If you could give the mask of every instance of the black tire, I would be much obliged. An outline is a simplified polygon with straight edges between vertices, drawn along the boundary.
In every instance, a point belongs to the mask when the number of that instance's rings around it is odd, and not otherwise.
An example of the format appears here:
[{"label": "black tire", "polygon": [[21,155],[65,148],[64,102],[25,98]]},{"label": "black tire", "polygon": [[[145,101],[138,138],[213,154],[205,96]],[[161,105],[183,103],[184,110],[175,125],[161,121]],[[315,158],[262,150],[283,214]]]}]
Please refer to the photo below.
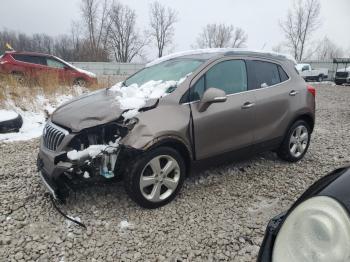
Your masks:
[{"label": "black tire", "polygon": [[[142,207],[152,209],[160,207],[165,205],[174,199],[180,190],[183,184],[185,177],[186,172],[186,168],[185,163],[182,156],[175,150],[171,148],[167,147],[160,147],[152,150],[143,154],[137,159],[129,162],[129,167],[125,170],[124,183],[126,191],[129,196],[133,200]],[[177,162],[178,166],[178,171],[180,171],[175,174],[179,174],[177,185],[175,189],[165,199],[157,201],[152,201],[148,199],[144,196],[145,192],[141,190],[140,186],[141,182],[141,177],[146,171],[146,169],[150,168],[149,162],[159,156],[169,156]],[[148,186],[153,188],[149,191],[153,192],[155,184]],[[163,185],[164,184],[160,185],[160,190],[163,189]],[[158,183],[164,183],[162,182],[155,182]],[[144,189],[148,189],[146,186]],[[162,193],[165,194],[166,192]]]},{"label": "black tire", "polygon": [[86,87],[87,83],[85,79],[81,78],[77,78],[79,79],[75,79],[73,83],[73,85],[77,85],[82,87]]},{"label": "black tire", "polygon": [[317,80],[318,82],[322,82],[324,78],[324,76],[323,75],[319,75]]},{"label": "black tire", "polygon": [[[310,143],[311,137],[311,129],[309,125],[306,121],[302,120],[297,120],[289,129],[280,147],[277,151],[277,155],[283,160],[290,162],[296,162],[302,159],[307,151]],[[294,137],[297,128],[303,126],[301,127],[305,127],[305,130],[307,130],[308,138],[303,151],[300,155],[293,154],[291,151],[291,139],[293,135]],[[304,144],[300,145],[304,147]]]},{"label": "black tire", "polygon": [[16,118],[0,122],[0,133],[18,132],[21,127],[22,127],[23,121],[22,117],[18,113],[18,115]]}]

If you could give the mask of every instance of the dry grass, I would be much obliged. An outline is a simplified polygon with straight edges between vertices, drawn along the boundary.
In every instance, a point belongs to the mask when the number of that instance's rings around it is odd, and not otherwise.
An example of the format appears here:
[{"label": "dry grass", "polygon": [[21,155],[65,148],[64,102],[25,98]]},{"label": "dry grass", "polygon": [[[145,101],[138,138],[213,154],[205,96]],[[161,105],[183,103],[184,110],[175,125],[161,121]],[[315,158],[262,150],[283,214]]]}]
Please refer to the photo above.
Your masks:
[{"label": "dry grass", "polygon": [[11,76],[2,76],[0,80],[0,108],[6,107],[6,104],[10,102],[14,106],[20,107],[23,110],[35,110],[35,101],[38,96],[42,96],[49,100],[54,100],[55,97],[62,95],[70,95],[74,96],[79,95],[77,88],[67,85],[63,85],[59,82],[57,78],[48,76],[38,79],[35,83],[23,80],[19,81],[15,77]]},{"label": "dry grass", "polygon": [[[34,109],[29,105],[34,105],[38,96],[42,96],[49,100],[54,100],[55,97],[62,95],[70,95],[75,96],[79,95],[78,88],[74,87],[71,85],[60,82],[57,76],[58,75],[44,74],[34,81],[30,81],[25,79],[19,79],[11,75],[0,75],[0,108],[6,107],[6,102],[7,104],[10,100],[13,105],[21,108],[24,110],[29,110]],[[124,77],[112,76],[106,76],[100,78],[97,85],[89,86],[86,88],[81,88],[85,91],[91,91],[111,86],[120,81],[124,80]]]}]

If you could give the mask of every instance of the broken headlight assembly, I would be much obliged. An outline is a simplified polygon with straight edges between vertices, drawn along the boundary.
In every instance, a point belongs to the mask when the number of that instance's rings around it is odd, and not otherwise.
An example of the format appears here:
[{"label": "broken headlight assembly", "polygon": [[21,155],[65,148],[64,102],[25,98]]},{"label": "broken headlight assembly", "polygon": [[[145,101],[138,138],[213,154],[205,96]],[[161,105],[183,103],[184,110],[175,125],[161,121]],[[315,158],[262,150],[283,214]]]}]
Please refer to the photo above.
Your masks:
[{"label": "broken headlight assembly", "polygon": [[301,261],[310,262],[316,261],[323,262],[329,261],[336,262],[341,262],[350,261],[350,218],[349,214],[350,208],[350,194],[348,189],[350,185],[350,167],[339,169],[320,179],[307,190],[292,206],[289,210],[273,218],[269,223],[266,230],[264,239],[259,252],[258,258],[257,262],[297,262]]},{"label": "broken headlight assembly", "polygon": [[67,149],[67,157],[72,163],[72,173],[79,174],[81,178],[88,179],[94,176],[102,176],[108,179],[113,178],[116,174],[116,163],[120,151],[119,140],[128,133],[128,127],[120,125],[116,123],[105,125],[84,130],[73,138]]}]

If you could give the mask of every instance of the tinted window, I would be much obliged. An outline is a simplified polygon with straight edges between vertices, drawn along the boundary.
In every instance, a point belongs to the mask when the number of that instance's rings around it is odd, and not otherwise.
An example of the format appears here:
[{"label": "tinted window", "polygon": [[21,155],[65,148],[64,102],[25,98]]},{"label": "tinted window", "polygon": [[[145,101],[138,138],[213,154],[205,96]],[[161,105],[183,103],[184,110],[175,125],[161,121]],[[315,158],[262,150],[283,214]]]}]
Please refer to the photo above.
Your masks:
[{"label": "tinted window", "polygon": [[46,59],[47,63],[47,66],[55,68],[59,68],[62,69],[66,66],[64,64],[56,60],[49,58]]},{"label": "tinted window", "polygon": [[46,65],[46,61],[44,57],[38,56],[27,55],[17,54],[12,54],[13,58],[18,61],[30,63],[35,64]]},{"label": "tinted window", "polygon": [[196,101],[200,100],[205,90],[205,76],[202,76],[191,89],[191,97],[190,101]]},{"label": "tinted window", "polygon": [[280,75],[281,82],[287,81],[289,78],[289,77],[286,73],[281,66],[278,66],[279,75]]},{"label": "tinted window", "polygon": [[277,84],[281,82],[280,79],[278,67],[276,64],[268,62],[259,61],[255,61],[253,62],[254,66],[255,76],[256,80],[257,88],[269,86]]},{"label": "tinted window", "polygon": [[215,87],[224,90],[227,94],[231,94],[239,92],[246,91],[247,89],[247,76],[246,71],[245,62],[241,60],[232,60],[228,61],[221,62],[212,67],[206,74],[206,88]]}]

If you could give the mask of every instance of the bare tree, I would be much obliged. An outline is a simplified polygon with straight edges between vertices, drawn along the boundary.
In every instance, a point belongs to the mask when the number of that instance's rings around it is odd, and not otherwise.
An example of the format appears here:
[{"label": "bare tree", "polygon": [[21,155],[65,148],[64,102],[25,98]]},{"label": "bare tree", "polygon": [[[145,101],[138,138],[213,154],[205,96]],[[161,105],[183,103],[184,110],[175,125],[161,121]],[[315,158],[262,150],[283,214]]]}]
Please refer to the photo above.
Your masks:
[{"label": "bare tree", "polygon": [[154,1],[150,6],[150,34],[155,42],[158,49],[158,57],[162,57],[164,50],[172,41],[174,34],[174,25],[177,21],[177,12],[173,9],[167,8],[157,1]]},{"label": "bare tree", "polygon": [[108,40],[109,47],[111,48],[116,61],[121,62],[129,62],[137,56],[142,55],[143,49],[147,43],[147,39],[141,37],[136,27],[136,16],[135,11],[126,6],[119,3],[114,3],[110,12],[109,18],[111,22],[110,25]]},{"label": "bare tree", "polygon": [[344,51],[334,43],[327,37],[323,37],[325,38],[321,40],[315,52],[315,59],[322,61],[329,60],[336,58],[342,57],[344,55]]},{"label": "bare tree", "polygon": [[217,48],[232,47],[236,48],[243,47],[247,40],[247,36],[243,29],[237,27],[235,29],[233,25],[217,24],[208,24],[203,29],[199,36],[197,38],[195,47],[204,48]]},{"label": "bare tree", "polygon": [[110,27],[110,23],[108,20],[110,9],[109,11],[110,1],[108,0],[82,0],[81,9],[83,20],[84,25],[86,29],[89,46],[90,54],[91,52],[90,58],[94,61],[106,60],[108,58],[106,57],[107,51],[106,49],[107,45],[108,30]]},{"label": "bare tree", "polygon": [[319,0],[298,0],[298,2],[294,2],[293,8],[288,11],[288,14],[285,21],[280,22],[280,25],[285,35],[288,47],[290,48],[293,54],[294,58],[298,61],[302,61],[304,57],[307,44],[315,30],[317,30],[320,24],[319,16],[321,6]]}]

